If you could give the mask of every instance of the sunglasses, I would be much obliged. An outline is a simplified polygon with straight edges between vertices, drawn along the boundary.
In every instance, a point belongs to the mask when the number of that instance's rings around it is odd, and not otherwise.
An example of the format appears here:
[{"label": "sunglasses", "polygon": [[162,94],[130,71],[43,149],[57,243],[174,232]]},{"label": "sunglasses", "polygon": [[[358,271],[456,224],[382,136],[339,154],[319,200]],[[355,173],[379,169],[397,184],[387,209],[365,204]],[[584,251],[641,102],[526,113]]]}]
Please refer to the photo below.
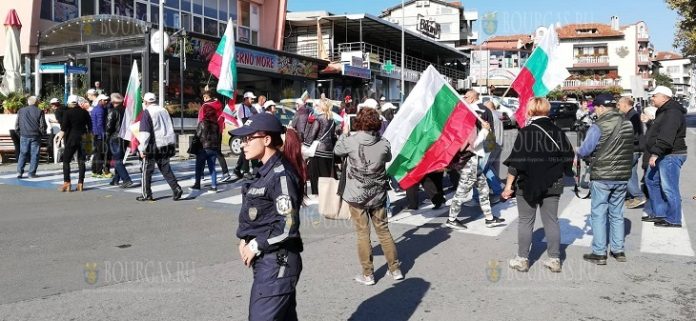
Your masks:
[{"label": "sunglasses", "polygon": [[267,136],[263,135],[258,135],[256,136],[246,136],[241,138],[241,142],[244,144],[248,144],[251,141],[257,138],[263,138]]}]

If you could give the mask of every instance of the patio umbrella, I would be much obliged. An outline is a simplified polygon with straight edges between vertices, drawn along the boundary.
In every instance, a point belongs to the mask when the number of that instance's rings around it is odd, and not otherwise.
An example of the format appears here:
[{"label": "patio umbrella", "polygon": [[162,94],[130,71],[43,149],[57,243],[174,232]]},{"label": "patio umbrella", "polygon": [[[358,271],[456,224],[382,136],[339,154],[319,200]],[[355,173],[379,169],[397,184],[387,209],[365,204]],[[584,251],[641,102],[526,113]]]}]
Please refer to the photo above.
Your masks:
[{"label": "patio umbrella", "polygon": [[4,23],[6,31],[6,40],[3,64],[5,71],[0,88],[0,92],[4,95],[21,90],[21,68],[20,45],[20,40],[19,36],[21,27],[22,26],[15,10],[11,9],[8,14]]}]

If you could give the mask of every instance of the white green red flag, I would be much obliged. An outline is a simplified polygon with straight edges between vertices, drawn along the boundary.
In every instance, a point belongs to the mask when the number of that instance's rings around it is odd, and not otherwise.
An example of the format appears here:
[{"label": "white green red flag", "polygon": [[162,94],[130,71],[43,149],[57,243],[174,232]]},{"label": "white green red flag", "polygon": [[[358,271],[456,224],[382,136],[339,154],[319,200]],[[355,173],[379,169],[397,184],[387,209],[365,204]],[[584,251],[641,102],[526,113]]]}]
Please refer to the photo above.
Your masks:
[{"label": "white green red flag", "polygon": [[142,104],[141,87],[138,70],[137,63],[134,59],[123,103],[125,108],[124,119],[121,124],[119,135],[124,140],[130,141],[130,150],[134,152],[137,151],[138,141],[130,129],[131,125],[137,122],[139,122],[142,115]]},{"label": "white green red flag", "polygon": [[398,180],[401,188],[406,189],[419,183],[426,174],[446,168],[464,143],[473,141],[477,133],[476,124],[477,116],[473,108],[469,106],[461,99],[459,95],[431,65],[427,68],[383,135],[391,143],[392,161],[387,164],[387,173]]},{"label": "white green red flag", "polygon": [[538,43],[536,48],[532,53],[517,77],[510,86],[518,93],[520,106],[515,113],[516,123],[521,127],[525,127],[527,118],[526,105],[530,98],[535,97],[544,97],[552,90],[570,76],[570,74],[560,60],[558,53],[559,40],[554,25],[551,25],[543,37]]},{"label": "white green red flag", "polygon": [[234,26],[231,17],[228,21],[224,34],[214,54],[211,59],[207,70],[218,79],[217,90],[218,93],[231,99],[235,99],[234,91],[237,79],[236,57],[235,50]]}]

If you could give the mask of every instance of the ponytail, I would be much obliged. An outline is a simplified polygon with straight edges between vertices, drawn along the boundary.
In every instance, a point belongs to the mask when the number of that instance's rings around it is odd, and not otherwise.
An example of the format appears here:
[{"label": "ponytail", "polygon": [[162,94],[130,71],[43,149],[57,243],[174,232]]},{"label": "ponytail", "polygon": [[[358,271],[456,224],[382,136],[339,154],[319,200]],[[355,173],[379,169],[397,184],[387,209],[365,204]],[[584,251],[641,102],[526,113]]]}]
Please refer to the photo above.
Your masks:
[{"label": "ponytail", "polygon": [[298,134],[294,129],[295,128],[288,127],[285,136],[285,142],[280,144],[283,146],[283,156],[291,165],[295,170],[299,177],[300,182],[300,199],[304,199],[305,195],[305,188],[307,180],[307,172],[304,160],[301,153],[301,149],[302,143]]}]

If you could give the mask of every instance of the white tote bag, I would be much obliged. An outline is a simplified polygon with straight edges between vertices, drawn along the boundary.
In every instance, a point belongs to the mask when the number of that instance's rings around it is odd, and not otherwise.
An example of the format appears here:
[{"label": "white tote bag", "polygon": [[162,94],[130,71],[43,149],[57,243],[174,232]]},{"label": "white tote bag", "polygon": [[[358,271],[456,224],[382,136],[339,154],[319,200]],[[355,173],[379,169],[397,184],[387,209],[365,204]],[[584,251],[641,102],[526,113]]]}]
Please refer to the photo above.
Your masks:
[{"label": "white tote bag", "polygon": [[334,125],[333,120],[329,129],[330,130],[327,130],[321,138],[317,139],[314,140],[311,145],[307,146],[308,145],[303,144],[301,148],[301,153],[303,157],[305,160],[315,156],[316,151],[318,147],[319,142],[325,138],[333,129]]}]

